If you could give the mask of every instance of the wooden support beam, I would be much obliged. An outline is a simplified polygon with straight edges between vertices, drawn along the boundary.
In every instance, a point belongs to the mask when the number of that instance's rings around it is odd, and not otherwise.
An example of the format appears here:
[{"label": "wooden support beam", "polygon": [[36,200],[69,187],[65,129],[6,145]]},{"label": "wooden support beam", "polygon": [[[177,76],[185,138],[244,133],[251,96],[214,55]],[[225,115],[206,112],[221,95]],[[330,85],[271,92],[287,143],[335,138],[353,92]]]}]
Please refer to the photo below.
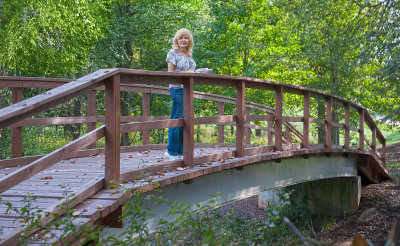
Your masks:
[{"label": "wooden support beam", "polygon": [[[142,96],[142,116],[150,116],[150,93],[143,93]],[[147,130],[143,130],[142,133],[142,144],[145,145],[149,144],[150,134],[151,133]]]},{"label": "wooden support beam", "polygon": [[[96,90],[89,90],[87,94],[87,116],[96,116]],[[87,125],[87,132],[89,132],[93,131],[96,127],[96,122],[88,122]],[[96,143],[95,143],[88,145],[88,149],[92,149],[96,148]]]},{"label": "wooden support beam", "polygon": [[309,136],[310,118],[310,92],[306,91],[304,95],[303,112],[304,119],[303,124],[303,148],[307,149],[310,147],[309,144]]},{"label": "wooden support beam", "polygon": [[[224,125],[220,124],[218,126],[218,141],[219,143],[223,143],[224,141]],[[218,115],[220,116],[224,115],[224,103],[222,102],[218,102]]]},{"label": "wooden support beam", "polygon": [[326,142],[325,147],[327,148],[331,148],[332,142],[332,120],[333,122],[332,108],[333,104],[332,103],[332,97],[327,97],[326,100],[327,105],[326,114]]},{"label": "wooden support beam", "polygon": [[119,181],[120,173],[120,75],[118,74],[110,78],[105,81],[105,123],[106,129],[105,138],[105,186],[107,187],[110,185],[117,185]]},{"label": "wooden support beam", "polygon": [[120,218],[122,214],[122,206],[121,204],[118,208],[103,218],[103,222],[104,226],[111,228],[123,228],[123,220],[121,219]]},{"label": "wooden support beam", "polygon": [[[11,130],[11,150],[12,158],[15,158],[22,157],[22,127],[12,127]],[[12,88],[12,103],[14,104],[19,102],[22,101],[23,97],[23,88],[21,87],[15,87],[17,88]]]},{"label": "wooden support beam", "polygon": [[194,120],[193,99],[194,77],[185,77],[183,80],[184,87],[183,92],[184,96],[183,100],[184,108],[184,118],[183,141],[183,160],[184,166],[189,167],[193,167],[194,145]]},{"label": "wooden support beam", "polygon": [[282,151],[282,111],[283,91],[283,87],[281,86],[277,86],[275,92],[275,117],[276,115],[275,122],[275,151]]},{"label": "wooden support beam", "polygon": [[360,150],[364,150],[364,111],[363,109],[359,109],[359,148]]},{"label": "wooden support beam", "polygon": [[245,112],[245,82],[246,81],[242,80],[241,81],[237,81],[236,86],[236,157],[243,157],[244,155],[244,134]]}]

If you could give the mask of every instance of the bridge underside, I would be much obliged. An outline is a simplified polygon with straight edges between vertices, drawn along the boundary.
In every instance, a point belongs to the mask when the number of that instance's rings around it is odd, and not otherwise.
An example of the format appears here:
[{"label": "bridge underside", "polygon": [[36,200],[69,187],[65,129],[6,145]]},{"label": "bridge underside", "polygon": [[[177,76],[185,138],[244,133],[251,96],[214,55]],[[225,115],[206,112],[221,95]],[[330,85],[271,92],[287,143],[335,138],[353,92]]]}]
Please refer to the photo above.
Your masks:
[{"label": "bridge underside", "polygon": [[[306,158],[302,157],[295,157],[276,160],[262,161],[253,164],[221,171],[206,175],[200,176],[185,182],[179,182],[161,187],[162,193],[150,191],[149,194],[162,195],[165,200],[172,202],[182,202],[190,206],[194,209],[196,204],[204,205],[211,199],[210,195],[217,195],[218,199],[217,206],[233,201],[256,195],[269,190],[317,180],[332,180],[335,178],[350,178],[349,180],[357,179],[358,172],[357,167],[360,160],[358,155],[354,155],[332,154],[329,157],[323,154],[318,155],[311,155]],[[150,228],[155,228],[160,217],[169,220],[175,219],[173,216],[165,216],[171,208],[166,205],[161,205],[149,204],[152,208],[153,217],[148,220]],[[106,229],[111,233],[118,233],[120,229]],[[355,198],[358,194],[350,194]]]}]

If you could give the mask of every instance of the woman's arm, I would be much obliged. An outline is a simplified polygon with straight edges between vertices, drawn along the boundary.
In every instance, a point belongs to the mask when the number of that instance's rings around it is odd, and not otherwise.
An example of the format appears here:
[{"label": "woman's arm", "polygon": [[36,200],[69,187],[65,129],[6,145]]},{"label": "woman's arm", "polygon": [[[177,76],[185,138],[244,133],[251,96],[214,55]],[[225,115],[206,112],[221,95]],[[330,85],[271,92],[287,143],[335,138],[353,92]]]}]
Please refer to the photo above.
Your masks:
[{"label": "woman's arm", "polygon": [[168,66],[168,72],[174,72],[175,70],[175,65],[173,63],[169,62],[167,62]]}]

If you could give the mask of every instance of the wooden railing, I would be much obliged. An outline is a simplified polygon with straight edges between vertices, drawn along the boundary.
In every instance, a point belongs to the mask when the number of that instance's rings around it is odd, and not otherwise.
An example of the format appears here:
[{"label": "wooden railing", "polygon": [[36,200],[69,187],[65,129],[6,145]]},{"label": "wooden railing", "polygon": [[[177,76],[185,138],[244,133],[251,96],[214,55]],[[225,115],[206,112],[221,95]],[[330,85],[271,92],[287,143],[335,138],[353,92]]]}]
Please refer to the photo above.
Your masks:
[{"label": "wooden railing", "polygon": [[[37,159],[15,172],[0,179],[0,193],[63,159],[71,157],[84,147],[93,148],[96,141],[105,136],[105,178],[107,186],[111,181],[119,182],[121,178],[120,167],[120,134],[135,131],[143,131],[143,144],[149,144],[149,130],[181,126],[184,126],[184,155],[180,165],[191,167],[200,161],[212,161],[220,156],[203,157],[199,160],[195,160],[193,155],[194,143],[194,124],[218,124],[219,142],[223,142],[223,124],[236,125],[236,149],[233,154],[239,158],[255,151],[282,151],[295,148],[309,149],[314,148],[334,149],[339,147],[332,144],[333,127],[344,129],[344,141],[340,148],[350,151],[350,131],[356,131],[359,137],[358,150],[361,154],[367,151],[385,167],[385,138],[366,109],[356,104],[333,95],[307,88],[251,78],[203,74],[156,72],[125,69],[103,69],[74,81],[51,79],[5,77],[0,79],[0,86],[13,88],[13,105],[0,110],[0,127],[12,127],[12,155],[19,158],[22,154],[22,140],[21,127],[30,125],[84,123],[88,123],[88,133],[60,149]],[[163,117],[150,116],[150,93],[168,94],[168,88],[148,86],[144,84],[184,84],[184,118],[174,120]],[[46,119],[26,119],[31,116],[84,93],[88,93],[88,108],[86,117],[65,117]],[[120,116],[120,90],[143,93],[143,116],[135,117]],[[274,109],[262,105],[245,102],[246,88],[251,88],[272,91],[275,95]],[[302,96],[303,117],[283,116],[284,94],[293,94]],[[194,117],[194,98],[217,101],[219,116]],[[236,88],[236,99],[193,91],[195,85],[227,86]],[[250,128],[268,131],[268,145],[255,147],[249,152],[246,146],[250,141]],[[310,127],[313,123],[324,127],[325,141],[322,145],[310,144]],[[325,100],[325,119],[311,118],[310,113],[312,98]],[[105,116],[96,116],[95,94],[98,89],[105,90]],[[22,101],[22,88],[55,88],[44,93]],[[333,122],[333,107],[344,109],[344,123]],[[234,103],[236,107],[236,115],[224,115],[224,103]],[[358,113],[359,123],[357,127],[350,125],[350,112]],[[370,142],[364,135],[364,122],[373,134]],[[267,115],[249,115],[249,108],[265,111]],[[257,126],[248,124],[252,121],[268,121],[268,127]],[[378,154],[376,150],[377,140],[382,144],[382,153]],[[289,122],[297,122],[302,124],[302,130],[299,130]],[[95,123],[105,121],[104,127],[95,128]],[[301,143],[293,144],[291,136],[295,136]],[[121,121],[135,123],[120,124]],[[365,141],[370,149],[364,146]],[[285,127],[286,133],[282,133]]]}]

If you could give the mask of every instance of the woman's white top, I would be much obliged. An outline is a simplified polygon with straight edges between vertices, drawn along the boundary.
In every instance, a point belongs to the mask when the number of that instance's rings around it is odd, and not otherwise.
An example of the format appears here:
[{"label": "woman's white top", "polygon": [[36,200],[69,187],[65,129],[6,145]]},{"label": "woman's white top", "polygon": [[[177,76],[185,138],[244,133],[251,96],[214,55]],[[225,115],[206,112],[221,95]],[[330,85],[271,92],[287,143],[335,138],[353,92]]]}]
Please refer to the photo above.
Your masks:
[{"label": "woman's white top", "polygon": [[[196,64],[194,60],[190,55],[186,57],[180,54],[177,50],[173,49],[172,49],[168,52],[167,56],[166,61],[172,63],[175,67],[174,73],[175,72],[180,72],[192,70],[195,70],[196,66]],[[171,87],[178,88],[183,88],[183,85],[170,84],[170,89]]]}]

